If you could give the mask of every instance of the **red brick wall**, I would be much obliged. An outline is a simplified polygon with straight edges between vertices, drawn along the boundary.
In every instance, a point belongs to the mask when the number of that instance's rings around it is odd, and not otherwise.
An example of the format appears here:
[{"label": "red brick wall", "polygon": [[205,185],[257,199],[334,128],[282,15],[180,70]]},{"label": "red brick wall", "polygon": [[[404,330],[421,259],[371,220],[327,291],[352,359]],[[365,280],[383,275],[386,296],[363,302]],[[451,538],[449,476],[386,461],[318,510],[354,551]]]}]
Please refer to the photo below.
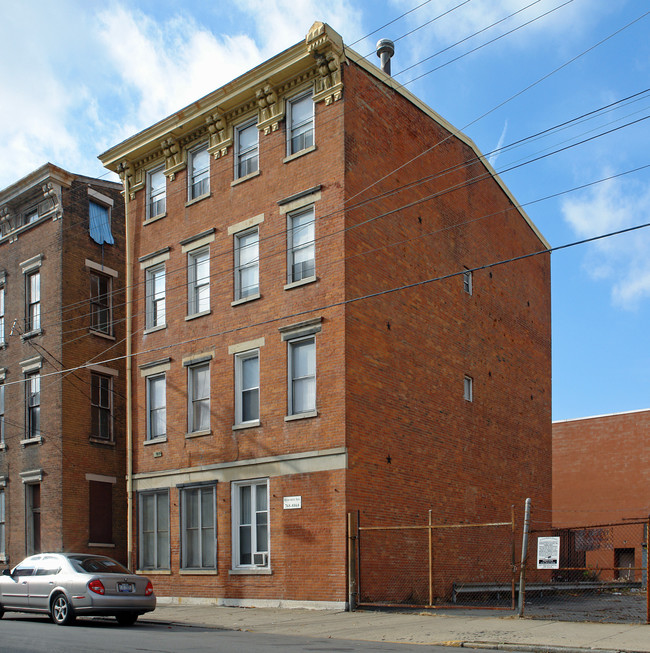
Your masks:
[{"label": "red brick wall", "polygon": [[[464,292],[462,275],[348,304],[346,315],[346,428],[349,451],[348,509],[359,509],[364,525],[417,521],[424,524],[431,507],[434,522],[509,520],[513,503],[521,515],[525,498],[531,496],[537,505],[550,506],[551,462],[550,272],[548,254],[475,272],[472,296]],[[541,242],[492,178],[468,186],[465,182],[485,173],[483,165],[472,161],[474,152],[402,97],[352,66],[346,68],[346,299],[350,299],[500,261],[543,249]],[[473,377],[474,402],[463,400],[463,376]],[[375,201],[364,202],[403,185],[404,190]],[[398,171],[376,185],[370,185],[393,169]],[[408,207],[412,202],[436,194],[436,198]],[[432,175],[431,181],[408,186]]]}]

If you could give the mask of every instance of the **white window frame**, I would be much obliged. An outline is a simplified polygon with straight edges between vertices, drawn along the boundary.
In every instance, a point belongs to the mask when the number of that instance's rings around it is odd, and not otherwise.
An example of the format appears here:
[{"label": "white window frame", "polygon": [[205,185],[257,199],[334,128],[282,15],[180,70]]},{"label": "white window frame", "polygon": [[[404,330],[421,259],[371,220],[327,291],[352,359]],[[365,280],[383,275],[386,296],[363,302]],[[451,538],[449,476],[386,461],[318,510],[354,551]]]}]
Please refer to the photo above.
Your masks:
[{"label": "white window frame", "polygon": [[[169,570],[171,555],[170,548],[170,518],[169,491],[165,489],[139,493],[138,498],[138,569],[143,570]],[[153,497],[153,529],[145,532],[145,502],[149,497]],[[145,533],[150,533],[153,541],[151,551],[153,559],[152,564],[145,564],[145,548],[144,541]],[[163,504],[162,508],[166,515],[166,529],[159,524],[159,503]],[[158,556],[162,548],[164,556]],[[161,561],[159,557],[165,557]]]},{"label": "white window frame", "polygon": [[472,295],[473,293],[473,279],[472,270],[466,269],[463,273],[463,289],[467,294]]},{"label": "white window frame", "polygon": [[[206,142],[188,151],[187,175],[188,179],[188,201],[193,201],[210,195],[210,155],[208,151],[208,143]],[[207,165],[199,169],[195,169],[195,161],[199,156],[203,156],[207,157]]]},{"label": "white window frame", "polygon": [[6,436],[5,431],[5,385],[3,381],[4,380],[0,380],[0,450],[4,450],[6,446],[5,439]]},{"label": "white window frame", "polygon": [[[259,132],[256,118],[235,126],[234,163],[235,167],[234,174],[234,179],[240,179],[253,174],[259,171]],[[241,134],[250,129],[254,129],[256,136],[255,145],[243,150],[241,143]]]},{"label": "white window frame", "polygon": [[[160,328],[166,326],[166,275],[165,262],[145,268],[145,330]],[[163,288],[162,291],[156,291],[156,282],[160,277]]]},{"label": "white window frame", "polygon": [[[255,349],[235,354],[235,425],[252,425],[259,424],[260,416],[260,349]],[[244,387],[244,381],[243,366],[247,360],[257,359],[257,384],[249,387]],[[257,400],[257,415],[248,420],[244,420],[244,393],[256,394]]]},{"label": "white window frame", "polygon": [[[287,101],[287,116],[286,120],[287,130],[287,156],[291,156],[305,150],[313,147],[315,142],[315,135],[314,130],[315,122],[314,105],[312,97],[312,92],[308,91],[288,100]],[[309,120],[305,120],[298,124],[295,123],[293,114],[295,105],[305,101],[308,99],[311,103],[311,114]],[[300,139],[300,143],[294,144],[294,139]]]},{"label": "white window frame", "polygon": [[[258,570],[270,570],[270,505],[269,478],[232,482],[232,496],[231,500],[232,508],[232,561],[233,569]],[[242,493],[245,488],[249,488],[251,500],[250,513],[250,522],[242,522]],[[250,560],[242,561],[242,532],[250,530],[250,541],[251,545]],[[266,508],[258,511],[257,487],[263,487],[265,491],[265,498]],[[258,528],[266,525],[266,542],[260,540]],[[255,554],[262,554],[261,564],[255,564]]]},{"label": "white window frame", "polygon": [[[315,209],[314,205],[309,205],[287,214],[287,278],[288,284],[293,284],[310,280],[315,278]],[[308,214],[311,214],[312,219],[305,224],[311,224],[311,240],[295,245],[294,241],[297,229],[305,229],[306,225],[298,227],[294,226],[294,221]],[[312,256],[304,261],[295,262],[297,255],[304,255],[305,252],[309,253],[310,249]],[[300,270],[299,275],[294,268],[300,263]]]},{"label": "white window frame", "polygon": [[[112,285],[112,277],[91,269],[90,278],[91,330],[107,335],[113,335]],[[102,282],[106,283],[106,293],[99,292],[95,293],[95,280],[97,280],[97,290],[100,291]],[[102,314],[106,314],[107,318],[104,326],[101,318]]]},{"label": "white window frame", "polygon": [[[102,442],[113,442],[113,376],[95,371],[91,371],[91,439]],[[102,416],[107,417],[108,423],[108,434],[101,434],[101,428],[103,423]],[[95,432],[94,425],[96,424],[99,432]],[[97,419],[93,418],[96,413]],[[95,383],[99,383],[98,387]]]},{"label": "white window frame", "polygon": [[464,399],[469,402],[473,402],[473,378],[465,374],[464,379]]},{"label": "white window frame", "polygon": [[[210,421],[210,392],[211,388],[210,369],[210,360],[204,361],[203,360],[187,365],[187,384],[188,390],[187,394],[188,404],[188,434],[207,433],[211,430]],[[195,391],[196,385],[196,375],[203,370],[207,370],[208,383],[207,388],[207,396],[198,396]],[[202,425],[195,423],[195,406],[203,406],[207,404],[208,423],[206,428],[197,428]]]},{"label": "white window frame", "polygon": [[25,406],[26,410],[25,425],[25,439],[29,440],[39,438],[41,434],[40,426],[41,422],[40,407],[41,407],[40,394],[40,372],[37,371],[25,373],[25,393],[26,397]]},{"label": "white window frame", "polygon": [[[287,362],[288,370],[288,415],[292,416],[297,415],[313,414],[316,410],[316,380],[317,376],[316,371],[316,339],[314,334],[302,337],[288,340],[288,345],[287,352],[288,358]],[[305,346],[306,343],[310,343],[313,369],[313,374],[304,375],[299,377],[295,375],[293,360],[295,348]],[[311,379],[313,380],[313,404],[301,410],[297,410],[295,399],[295,384],[307,382]]]},{"label": "white window frame", "polygon": [[40,269],[32,270],[25,273],[25,331],[29,333],[41,330],[41,296]]},{"label": "white window frame", "polygon": [[[209,246],[188,251],[188,316],[202,315],[210,312],[210,253]],[[199,279],[197,275],[197,270],[200,262],[205,262],[207,269],[207,274]],[[203,292],[206,296],[201,296]]]},{"label": "white window frame", "polygon": [[[159,373],[150,375],[145,377],[146,387],[146,409],[147,413],[146,422],[146,440],[149,441],[166,438],[167,432],[166,426],[167,424],[167,417],[166,410],[167,406],[166,397],[166,372]],[[162,381],[163,387],[163,404],[159,406],[152,403],[152,398],[153,394],[151,388],[153,383]],[[159,433],[153,434],[153,430],[152,426],[154,422],[153,414],[158,411],[164,412],[164,420],[165,428],[163,433]]]},{"label": "white window frame", "polygon": [[[146,219],[150,220],[166,215],[166,192],[167,178],[164,172],[164,167],[162,165],[147,171],[146,192]],[[162,175],[162,186],[154,186],[154,181],[161,182],[160,175]]]},{"label": "white window frame", "polygon": [[[235,270],[235,301],[245,299],[252,297],[259,296],[259,228],[256,227],[234,234]],[[242,274],[255,269],[256,285],[245,288],[242,283]],[[254,243],[246,245],[242,245],[242,241],[252,235],[256,236]],[[248,256],[242,257],[243,248],[250,248],[254,251],[247,254],[253,254],[252,259]],[[244,263],[241,262],[244,257]]]},{"label": "white window frame", "polygon": [[[216,569],[217,563],[217,520],[216,483],[180,487],[181,509],[181,569],[195,569]],[[190,530],[196,531],[195,542],[198,549],[198,556],[201,564],[191,564],[188,559],[189,549],[188,539]],[[202,509],[204,495],[211,499],[211,517],[212,523],[205,525],[204,516]],[[197,518],[197,523],[189,526],[187,521],[190,514],[187,502],[196,498],[198,505],[195,514]],[[210,542],[212,550],[204,551],[206,540]]]}]

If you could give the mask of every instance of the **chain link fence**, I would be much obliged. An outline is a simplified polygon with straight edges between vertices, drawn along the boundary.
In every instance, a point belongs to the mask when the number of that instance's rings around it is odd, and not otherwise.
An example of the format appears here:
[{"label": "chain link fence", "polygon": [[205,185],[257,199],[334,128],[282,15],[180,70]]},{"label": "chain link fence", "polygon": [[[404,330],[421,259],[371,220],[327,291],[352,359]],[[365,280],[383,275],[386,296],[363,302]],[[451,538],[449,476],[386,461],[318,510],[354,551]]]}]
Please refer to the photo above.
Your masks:
[{"label": "chain link fence", "polygon": [[511,521],[476,523],[436,524],[432,521],[431,512],[418,523],[395,525],[361,524],[356,516],[350,543],[355,553],[355,576],[358,606],[426,607],[440,609],[476,608],[505,610],[522,616],[557,620],[650,623],[650,606],[647,593],[648,571],[648,536],[650,520],[636,518],[613,523],[553,526],[551,519],[534,518],[527,523],[526,551],[522,557],[525,517],[516,522],[513,508]]}]

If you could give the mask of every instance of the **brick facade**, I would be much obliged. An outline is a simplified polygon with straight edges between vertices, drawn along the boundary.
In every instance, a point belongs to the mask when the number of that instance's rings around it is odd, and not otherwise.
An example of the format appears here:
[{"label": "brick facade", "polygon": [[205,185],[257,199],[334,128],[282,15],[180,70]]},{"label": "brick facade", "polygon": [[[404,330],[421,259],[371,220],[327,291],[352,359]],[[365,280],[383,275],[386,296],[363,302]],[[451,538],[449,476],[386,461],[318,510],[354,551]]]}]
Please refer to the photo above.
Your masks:
[{"label": "brick facade", "polygon": [[[4,345],[0,352],[0,368],[4,390],[3,444],[0,453],[0,488],[5,500],[4,562],[13,565],[33,551],[93,551],[126,560],[125,502],[124,393],[124,315],[123,300],[118,293],[107,298],[112,304],[111,326],[91,329],[91,273],[97,273],[110,280],[110,293],[121,292],[124,282],[124,205],[119,184],[72,174],[48,163],[0,193],[0,209],[3,219],[0,241],[0,274],[4,296]],[[91,375],[94,370],[111,379],[112,424],[109,443],[93,439],[91,423]],[[100,245],[91,239],[89,229],[89,201],[109,209],[115,245]],[[40,374],[40,428],[29,434],[25,374],[32,372]],[[38,272],[40,284],[40,325],[33,329],[26,325],[26,281],[32,271]],[[110,487],[109,497],[91,506],[89,497],[92,483],[108,484],[94,489]],[[35,491],[41,497],[36,516],[30,506]],[[38,217],[28,223],[25,216],[38,206]],[[99,366],[76,369],[94,360]],[[92,539],[99,532],[111,541]],[[91,521],[100,530],[90,533]],[[112,524],[102,523],[112,513]],[[118,359],[108,363],[101,362],[108,358]]]},{"label": "brick facade", "polygon": [[[154,578],[158,596],[207,598],[232,604],[292,602],[342,606],[347,599],[346,514],[359,511],[363,518],[398,521],[434,510],[436,520],[510,519],[510,506],[532,495],[539,504],[550,506],[550,278],[548,253],[474,272],[472,294],[464,289],[462,272],[546,249],[545,242],[492,171],[479,161],[472,143],[362,58],[343,48],[338,35],[318,23],[302,43],[100,156],[106,166],[121,173],[125,182],[133,280],[133,493],[130,499],[132,565]],[[290,382],[292,354],[301,337],[315,346],[315,407],[292,414],[290,400],[299,385]],[[291,217],[313,207],[314,273],[297,282],[290,277]],[[245,425],[237,424],[237,355],[259,351],[259,414]],[[259,239],[259,291],[244,299],[237,298],[237,236],[256,227]],[[312,92],[314,146],[287,153],[290,100]],[[194,433],[189,425],[192,361],[209,366],[209,423]],[[188,308],[193,242],[209,252],[209,303],[196,315]],[[240,125],[258,121],[259,169],[239,180],[234,172]],[[193,152],[204,143],[209,145],[209,193],[190,200]],[[156,401],[146,391],[155,377],[165,380],[165,432],[150,438]],[[153,292],[146,279],[165,266],[165,313],[161,324],[152,323]],[[247,484],[259,484],[254,522],[258,556],[248,559]],[[153,172],[165,168],[165,212],[152,218]],[[200,525],[206,526],[200,550],[210,559],[191,559]],[[194,522],[191,500],[204,496],[206,511]],[[465,377],[473,379],[473,402],[463,398]],[[445,279],[392,292],[387,291],[438,277]]]}]

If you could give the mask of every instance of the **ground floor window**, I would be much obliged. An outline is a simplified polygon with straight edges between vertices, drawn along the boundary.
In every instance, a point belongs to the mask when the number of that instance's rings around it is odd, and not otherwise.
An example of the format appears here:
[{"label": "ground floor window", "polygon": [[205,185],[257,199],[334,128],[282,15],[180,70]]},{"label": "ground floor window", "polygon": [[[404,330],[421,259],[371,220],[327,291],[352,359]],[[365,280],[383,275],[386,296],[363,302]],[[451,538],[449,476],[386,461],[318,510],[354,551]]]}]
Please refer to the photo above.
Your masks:
[{"label": "ground floor window", "polygon": [[94,543],[113,544],[113,534],[112,525],[113,521],[112,504],[112,483],[92,480],[89,483],[89,542]]},{"label": "ground floor window", "polygon": [[139,569],[170,569],[169,494],[167,489],[162,491],[141,493],[139,497]]},{"label": "ground floor window", "polygon": [[232,495],[233,537],[233,567],[252,567],[269,568],[269,489],[268,478],[258,480],[233,483]]},{"label": "ground floor window", "polygon": [[26,485],[26,525],[27,555],[30,555],[41,552],[41,485],[37,483]]},{"label": "ground floor window", "polygon": [[208,486],[191,487],[181,488],[182,532],[181,552],[182,556],[182,568],[191,569],[216,569],[216,488],[213,484]]}]

